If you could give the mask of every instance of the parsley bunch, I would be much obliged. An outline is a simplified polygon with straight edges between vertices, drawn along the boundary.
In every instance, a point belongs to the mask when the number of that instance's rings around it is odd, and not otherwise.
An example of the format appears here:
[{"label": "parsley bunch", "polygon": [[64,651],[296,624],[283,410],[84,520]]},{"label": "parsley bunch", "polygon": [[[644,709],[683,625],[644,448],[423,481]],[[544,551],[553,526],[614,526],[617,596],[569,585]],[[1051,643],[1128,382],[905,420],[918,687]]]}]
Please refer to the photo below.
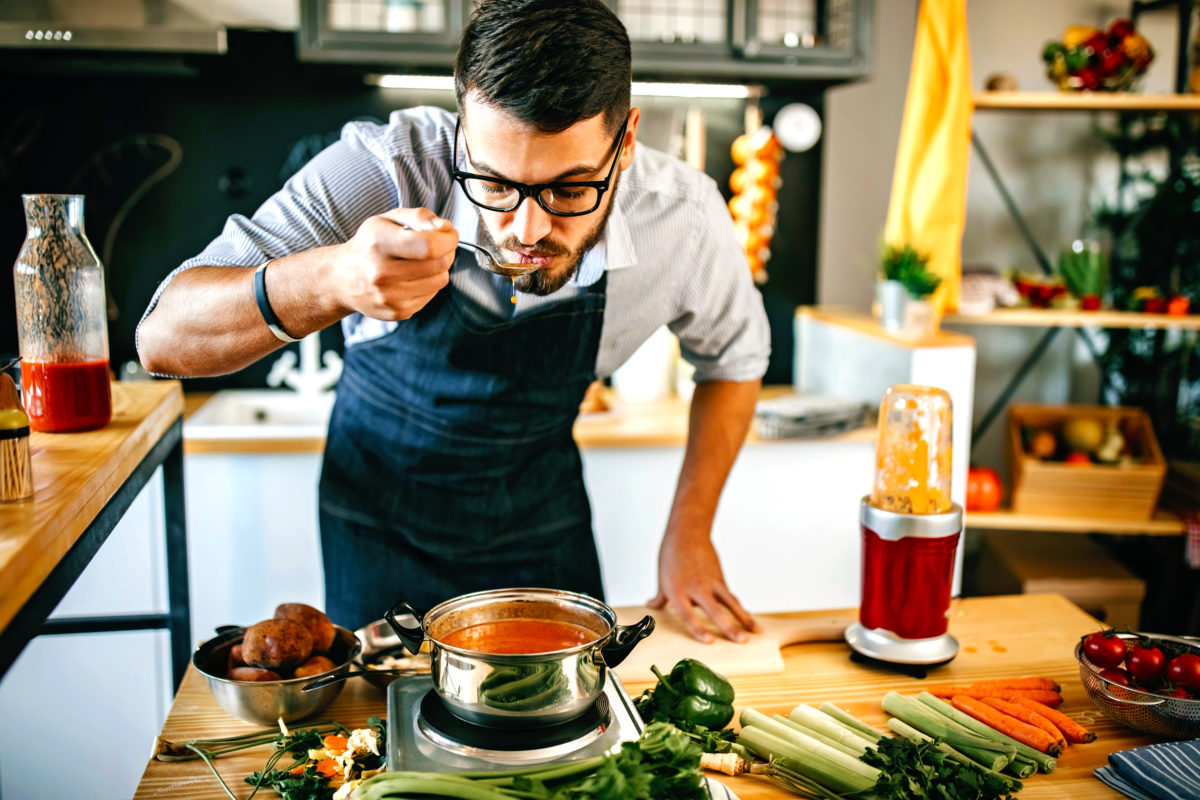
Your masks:
[{"label": "parsley bunch", "polygon": [[[1011,791],[1019,790],[1020,784],[988,772],[979,767],[950,760],[937,747],[938,739],[916,743],[904,737],[886,737],[879,740],[876,747],[868,749],[862,760],[882,772],[872,792],[880,800],[909,800],[913,798],[934,798],[938,800],[1012,800]],[[1010,791],[1010,783],[1016,784]]]}]

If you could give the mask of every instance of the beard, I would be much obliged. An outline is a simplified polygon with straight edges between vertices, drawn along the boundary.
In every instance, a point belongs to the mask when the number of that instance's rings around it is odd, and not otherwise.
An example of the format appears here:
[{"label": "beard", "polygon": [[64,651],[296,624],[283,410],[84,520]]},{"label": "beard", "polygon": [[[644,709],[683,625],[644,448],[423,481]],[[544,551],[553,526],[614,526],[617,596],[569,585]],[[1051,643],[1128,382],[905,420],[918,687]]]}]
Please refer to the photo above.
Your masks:
[{"label": "beard", "polygon": [[[495,248],[509,252],[533,250],[533,256],[567,258],[566,266],[552,270],[542,269],[516,277],[514,283],[516,289],[522,293],[546,296],[558,291],[577,275],[583,257],[593,248],[603,235],[607,222],[615,204],[620,174],[618,172],[609,191],[610,199],[596,224],[587,234],[578,248],[574,250],[548,237],[530,245],[522,243],[514,236],[507,237],[495,244]],[[480,215],[481,228],[491,240],[491,233]],[[526,198],[525,202],[537,202],[532,198]]]}]

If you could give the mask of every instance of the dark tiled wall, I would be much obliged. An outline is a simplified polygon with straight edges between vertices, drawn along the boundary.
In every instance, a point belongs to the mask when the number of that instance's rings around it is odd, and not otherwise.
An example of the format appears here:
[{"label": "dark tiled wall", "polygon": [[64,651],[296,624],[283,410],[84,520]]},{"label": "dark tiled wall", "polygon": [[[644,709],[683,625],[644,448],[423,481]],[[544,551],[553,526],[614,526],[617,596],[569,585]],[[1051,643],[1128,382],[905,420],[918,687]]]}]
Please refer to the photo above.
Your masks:
[{"label": "dark tiled wall", "polygon": [[[337,137],[342,125],[352,119],[385,119],[391,110],[416,103],[453,104],[448,92],[407,96],[365,85],[360,71],[297,64],[290,35],[246,33],[232,40],[229,56],[165,60],[166,67],[129,64],[114,55],[100,54],[58,59],[0,51],[0,262],[7,273],[25,235],[21,193],[76,192],[85,194],[87,235],[105,263],[111,298],[110,347],[114,367],[136,358],[133,331],[157,284],[172,268],[198,252],[218,233],[229,214],[250,214],[301,164]],[[776,336],[773,380],[790,381],[790,326],[792,306],[813,300],[820,149],[786,160],[780,213],[788,222],[780,227],[766,298]],[[708,101],[708,171],[724,186],[731,168],[728,146],[741,127],[740,103]],[[643,139],[667,149],[680,109],[671,110],[672,101],[646,101]],[[17,352],[12,280],[0,278],[0,357]],[[189,382],[189,389],[264,385],[271,358],[226,378]],[[342,346],[337,326],[322,335],[326,348]],[[820,95],[804,99],[820,108]]]}]

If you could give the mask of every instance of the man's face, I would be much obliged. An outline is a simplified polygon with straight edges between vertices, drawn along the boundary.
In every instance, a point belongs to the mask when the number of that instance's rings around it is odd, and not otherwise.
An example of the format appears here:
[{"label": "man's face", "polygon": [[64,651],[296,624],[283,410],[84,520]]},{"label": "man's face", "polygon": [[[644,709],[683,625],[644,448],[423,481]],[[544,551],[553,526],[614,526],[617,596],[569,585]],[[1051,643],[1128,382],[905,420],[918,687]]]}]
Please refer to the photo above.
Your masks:
[{"label": "man's face", "polygon": [[[559,133],[544,133],[504,112],[477,101],[473,93],[465,98],[461,134],[466,146],[459,149],[459,169],[528,184],[604,180],[617,155],[612,145],[615,132],[605,127],[603,114],[586,119]],[[600,239],[613,204],[619,173],[632,164],[639,110],[631,110],[619,163],[599,208],[584,216],[566,217],[550,214],[532,198],[525,198],[513,212],[499,212],[477,207],[484,231],[506,261],[538,264],[539,270],[516,279],[518,290],[544,296],[560,289],[576,274],[582,257]]]}]

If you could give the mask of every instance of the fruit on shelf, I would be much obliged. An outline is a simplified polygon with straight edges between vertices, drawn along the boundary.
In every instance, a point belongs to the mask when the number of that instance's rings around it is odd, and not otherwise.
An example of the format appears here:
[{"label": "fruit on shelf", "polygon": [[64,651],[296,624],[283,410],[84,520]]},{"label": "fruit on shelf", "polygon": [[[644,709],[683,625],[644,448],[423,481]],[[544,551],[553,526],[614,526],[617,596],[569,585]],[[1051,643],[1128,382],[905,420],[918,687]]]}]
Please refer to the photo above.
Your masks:
[{"label": "fruit on shelf", "polygon": [[1069,418],[1063,423],[1062,432],[1063,439],[1068,448],[1073,451],[1079,451],[1090,454],[1096,450],[1102,442],[1104,434],[1104,428],[1098,420],[1090,417],[1077,416]]},{"label": "fruit on shelf", "polygon": [[1134,29],[1132,22],[1127,19],[1116,19],[1106,31],[1083,25],[1072,25],[1065,29],[1060,41],[1047,42],[1042,52],[1048,78],[1064,91],[1129,91],[1154,58],[1154,52],[1148,41]]},{"label": "fruit on shelf", "polygon": [[1073,451],[1068,454],[1065,460],[1065,463],[1072,466],[1090,466],[1092,463],[1091,458],[1088,453],[1079,451]]},{"label": "fruit on shelf", "polygon": [[1000,507],[1002,496],[1002,486],[998,473],[993,469],[987,468],[971,467],[968,472],[967,483],[966,511],[987,512],[994,511]]},{"label": "fruit on shelf", "polygon": [[1175,295],[1166,303],[1166,314],[1180,316],[1189,314],[1190,304],[1190,298],[1184,295]]},{"label": "fruit on shelf", "polygon": [[1101,442],[1094,451],[1095,458],[1102,463],[1115,464],[1120,461],[1126,443],[1118,425],[1114,423],[1109,423],[1106,428]]},{"label": "fruit on shelf", "polygon": [[1055,302],[1068,295],[1068,290],[1059,280],[1025,275],[1017,275],[1012,279],[1019,296],[1032,308],[1050,308]]},{"label": "fruit on shelf", "polygon": [[1053,457],[1058,449],[1058,442],[1056,437],[1053,432],[1044,429],[1035,431],[1030,437],[1028,447],[1031,454],[1042,459],[1048,459]]}]

